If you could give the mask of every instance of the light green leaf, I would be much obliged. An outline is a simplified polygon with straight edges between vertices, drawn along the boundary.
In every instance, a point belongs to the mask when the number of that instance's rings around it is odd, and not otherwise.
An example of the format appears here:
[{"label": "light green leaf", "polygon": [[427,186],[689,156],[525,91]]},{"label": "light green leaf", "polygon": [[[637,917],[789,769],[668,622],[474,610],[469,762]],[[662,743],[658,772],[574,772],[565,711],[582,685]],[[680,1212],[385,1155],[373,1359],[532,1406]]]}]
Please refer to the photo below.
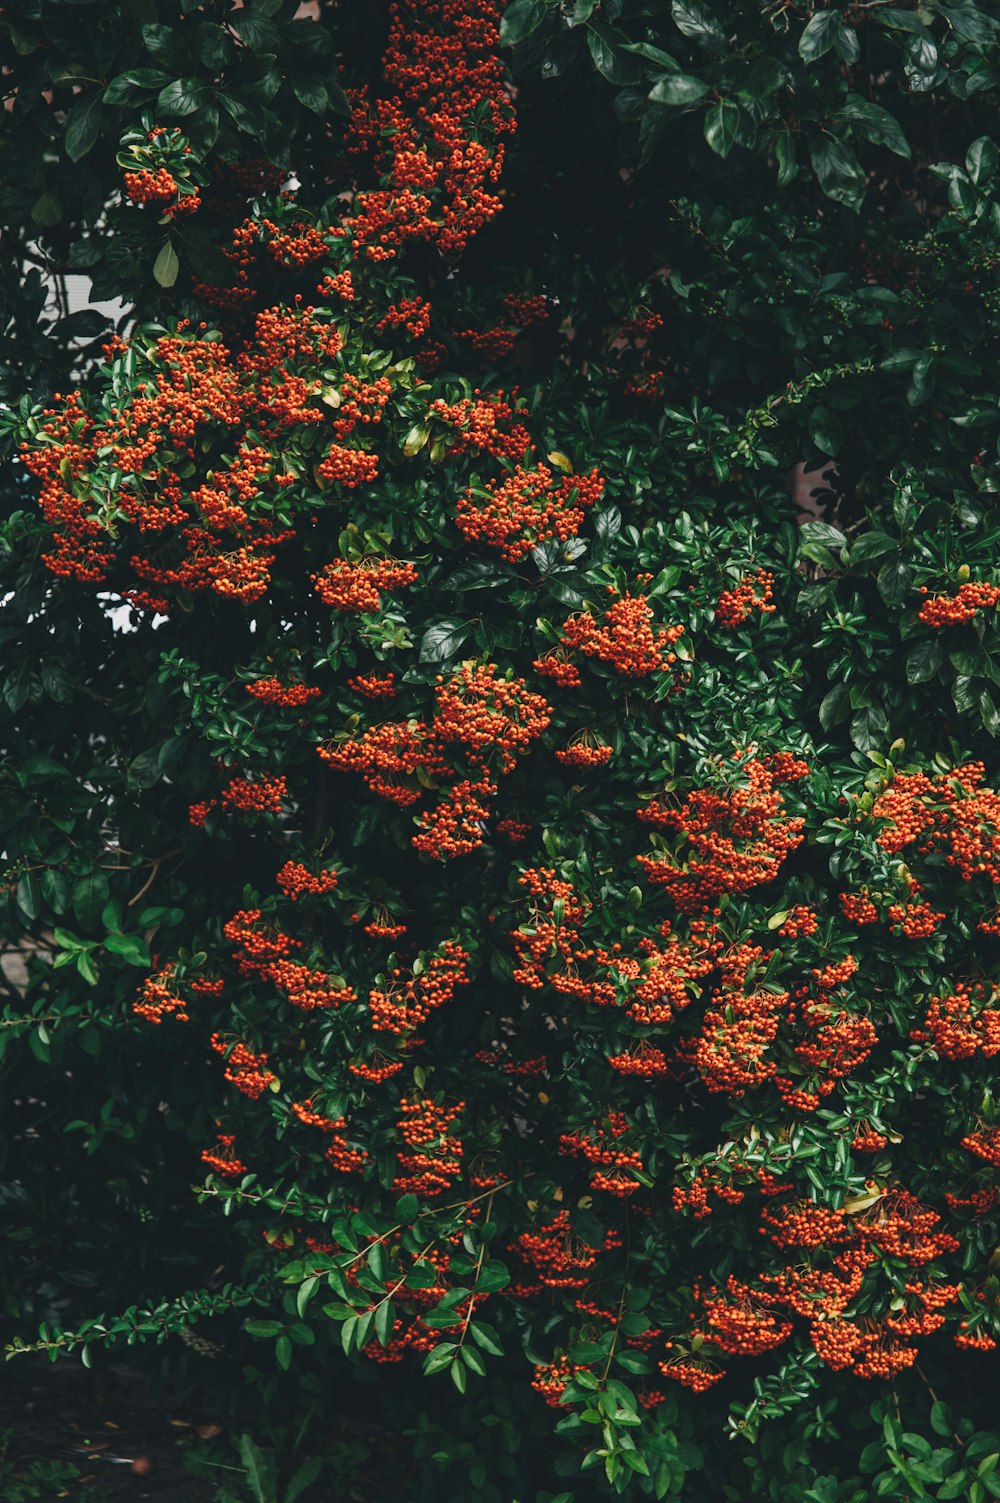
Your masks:
[{"label": "light green leaf", "polygon": [[179,271],[179,260],[173,246],[172,241],[168,239],[161,248],[154,263],[153,270],[154,280],[163,288],[170,288],[175,284]]},{"label": "light green leaf", "polygon": [[650,90],[649,98],[654,102],[666,105],[677,106],[692,104],[700,100],[709,91],[709,85],[694,76],[679,72],[665,74]]}]

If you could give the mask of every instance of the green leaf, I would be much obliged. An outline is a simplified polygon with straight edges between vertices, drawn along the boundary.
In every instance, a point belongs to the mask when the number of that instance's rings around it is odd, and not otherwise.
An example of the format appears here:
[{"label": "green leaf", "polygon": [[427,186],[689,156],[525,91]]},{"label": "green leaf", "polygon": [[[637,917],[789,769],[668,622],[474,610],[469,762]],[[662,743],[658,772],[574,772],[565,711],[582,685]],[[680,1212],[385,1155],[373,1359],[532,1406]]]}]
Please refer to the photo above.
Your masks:
[{"label": "green leaf", "polygon": [[95,929],[104,906],[108,902],[109,892],[108,880],[103,872],[93,871],[77,879],[73,885],[72,907],[77,920],[85,931]]},{"label": "green leaf", "polygon": [[504,1350],[498,1332],[492,1326],[480,1321],[470,1323],[469,1332],[472,1339],[481,1347],[490,1354],[496,1356],[504,1356]]},{"label": "green leaf", "polygon": [[778,168],[778,185],[785,188],[798,174],[798,167],[796,151],[796,141],[792,131],[785,130],[777,133],[774,139],[775,158]]},{"label": "green leaf", "polygon": [[504,10],[500,28],[500,42],[502,46],[511,47],[523,41],[535,31],[544,19],[547,8],[547,0],[511,0]]},{"label": "green leaf", "polygon": [[222,99],[223,108],[240,130],[247,134],[256,135],[262,130],[266,117],[266,113],[261,105],[253,100],[248,101],[227,94]]},{"label": "green leaf", "polygon": [[947,1406],[938,1399],[931,1405],[930,1418],[932,1428],[937,1435],[946,1437],[952,1435],[953,1427]]},{"label": "green leaf", "polygon": [[943,662],[943,651],[939,640],[935,637],[929,637],[916,642],[909,652],[906,665],[906,679],[909,684],[916,685],[930,681],[938,674]]},{"label": "green leaf", "polygon": [[833,686],[824,697],[819,708],[819,719],[823,730],[829,730],[846,719],[851,709],[851,697],[849,687],[842,682]]},{"label": "green leaf", "polygon": [[171,75],[161,69],[147,68],[131,68],[119,74],[109,82],[103,96],[103,103],[109,106],[127,104],[140,92],[161,88],[170,82]]},{"label": "green leaf", "polygon": [[889,728],[887,719],[881,707],[869,706],[858,711],[853,717],[850,728],[851,741],[858,750],[865,753],[881,748],[887,741]]},{"label": "green leaf", "polygon": [[105,936],[104,948],[111,953],[117,955],[131,965],[147,967],[152,963],[148,948],[140,936],[114,933]]},{"label": "green leaf", "polygon": [[425,1375],[432,1375],[450,1366],[457,1349],[455,1343],[443,1343],[434,1347],[424,1360],[423,1371]]},{"label": "green leaf", "polygon": [[470,625],[450,619],[446,619],[429,626],[422,637],[419,653],[419,662],[424,663],[443,662],[454,656],[459,650],[470,634]]},{"label": "green leaf", "polygon": [[725,44],[726,35],[721,25],[706,7],[695,0],[672,0],[671,13],[674,21],[680,31],[689,38],[714,44]]},{"label": "green leaf", "polygon": [[493,1292],[505,1287],[510,1281],[510,1273],[504,1265],[498,1262],[491,1262],[483,1267],[479,1275],[476,1286],[478,1291],[486,1293]]},{"label": "green leaf", "polygon": [[854,209],[859,209],[864,196],[866,185],[865,173],[853,152],[837,139],[826,135],[821,137],[811,136],[808,142],[810,159],[819,184],[825,195]]},{"label": "green leaf", "polygon": [[20,877],[16,889],[16,900],[18,908],[26,920],[31,921],[37,919],[41,906],[41,893],[39,880],[34,872],[27,872]]},{"label": "green leaf", "polygon": [[613,505],[605,508],[594,517],[594,530],[596,538],[603,548],[608,549],[620,533],[622,525],[622,518],[620,510]]},{"label": "green leaf", "polygon": [[281,47],[281,40],[277,29],[273,22],[258,11],[245,9],[229,14],[228,25],[240,38],[248,50],[258,54],[277,54]]},{"label": "green leaf", "polygon": [[98,981],[99,975],[93,960],[89,954],[82,953],[77,956],[76,967],[79,975],[90,985],[95,985]]},{"label": "green leaf", "polygon": [[78,161],[92,149],[99,137],[101,116],[101,96],[99,92],[93,92],[73,106],[66,118],[64,132],[64,143],[67,154],[73,162]]},{"label": "green leaf", "polygon": [[608,1354],[606,1348],[594,1342],[579,1342],[570,1347],[567,1355],[570,1362],[585,1365],[589,1365],[606,1360]]},{"label": "green leaf", "polygon": [[282,1503],[295,1503],[306,1489],[318,1479],[325,1465],[324,1456],[315,1456],[302,1463],[293,1474],[285,1489]]},{"label": "green leaf", "polygon": [[376,1309],[374,1322],[376,1335],[380,1343],[384,1347],[388,1345],[395,1321],[395,1313],[392,1301],[387,1299],[380,1302]]},{"label": "green leaf", "polygon": [[895,551],[899,548],[899,540],[885,533],[874,531],[859,535],[850,545],[849,562],[851,566],[877,559]]},{"label": "green leaf", "polygon": [[648,96],[652,102],[666,105],[677,106],[692,104],[702,99],[709,89],[709,85],[696,77],[681,72],[665,74],[651,89]]},{"label": "green leaf", "polygon": [[308,1304],[319,1283],[319,1276],[315,1275],[305,1280],[299,1287],[296,1296],[296,1312],[300,1319],[304,1316]]},{"label": "green leaf", "polygon": [[326,1464],[325,1458],[321,1456],[311,1456],[307,1461],[303,1461],[301,1467],[296,1467],[289,1479],[289,1483],[284,1490],[284,1496],[280,1503],[295,1503],[310,1486],[316,1481]]},{"label": "green leaf", "polygon": [[61,915],[67,911],[70,899],[70,887],[69,880],[65,873],[55,868],[48,867],[42,872],[41,883],[42,896],[54,913]]},{"label": "green leaf", "polygon": [[652,1371],[652,1364],[649,1358],[644,1353],[624,1351],[618,1354],[616,1360],[617,1365],[627,1372],[639,1375]]},{"label": "green leaf", "polygon": [[966,675],[957,675],[952,684],[952,696],[956,709],[961,713],[965,713],[971,710],[976,704],[977,693],[974,679]]},{"label": "green leaf", "polygon": [[838,414],[831,409],[823,406],[817,406],[810,414],[808,424],[808,435],[818,450],[829,456],[835,457],[844,441],[844,431],[842,422]]},{"label": "green leaf", "polygon": [[958,37],[977,46],[988,46],[996,40],[997,21],[980,6],[974,3],[966,3],[959,5],[939,7],[941,14],[946,18]]},{"label": "green leaf", "polygon": [[996,175],[998,164],[998,148],[990,137],[982,136],[972,143],[967,153],[965,161],[966,169],[973,182],[978,186],[984,186],[992,181]]},{"label": "green leaf", "polygon": [[56,195],[50,192],[45,192],[36,200],[30,211],[33,222],[43,227],[51,227],[61,222],[63,210],[61,201]]},{"label": "green leaf", "polygon": [[587,30],[587,42],[594,63],[600,73],[614,84],[625,85],[635,82],[641,75],[641,65],[625,50],[628,44],[627,35],[604,23],[591,23]]},{"label": "green leaf", "polygon": [[887,110],[855,94],[849,94],[840,113],[843,118],[851,122],[856,132],[871,142],[885,146],[901,157],[910,158],[912,153],[909,143],[897,119]]},{"label": "green leaf", "polygon": [[307,109],[320,116],[325,115],[330,105],[330,97],[324,81],[312,78],[292,77],[291,82],[292,90],[299,102]]},{"label": "green leaf", "polygon": [[153,23],[142,26],[142,35],[146,50],[151,58],[169,71],[169,76],[181,75],[189,71],[193,64],[189,48],[180,33],[171,26]]},{"label": "green leaf", "polygon": [[984,687],[978,695],[977,705],[983,727],[991,737],[996,738],[1000,733],[1000,713],[988,690]]},{"label": "green leaf", "polygon": [[146,789],[153,787],[160,779],[160,760],[161,746],[155,746],[141,753],[129,764],[126,775],[129,785],[137,788]]},{"label": "green leaf", "polygon": [[279,1322],[271,1320],[249,1320],[244,1323],[244,1328],[248,1334],[260,1339],[272,1339],[281,1332],[282,1327]]},{"label": "green leaf", "polygon": [[173,246],[172,241],[168,239],[160,249],[153,266],[153,278],[163,288],[170,288],[175,284],[179,271],[179,260]]},{"label": "green leaf", "polygon": [[895,608],[904,605],[911,592],[913,584],[913,576],[911,568],[899,558],[884,565],[879,571],[876,577],[876,582],[879,593],[888,606]]},{"label": "green leaf", "polygon": [[811,520],[802,524],[799,529],[800,538],[805,542],[822,545],[832,549],[844,549],[848,542],[846,536],[842,531],[831,524],[815,520]]},{"label": "green leaf", "polygon": [[478,1375],[485,1377],[487,1372],[485,1361],[477,1350],[469,1345],[465,1345],[461,1349],[462,1360],[469,1369]]},{"label": "green leaf", "polygon": [[194,77],[175,79],[160,91],[157,102],[157,112],[164,115],[185,116],[192,114],[209,104],[211,96],[208,89],[200,85]]},{"label": "green leaf", "polygon": [[711,149],[722,158],[727,157],[736,141],[740,116],[739,106],[728,100],[721,100],[706,111],[703,128],[705,139]]},{"label": "green leaf", "polygon": [[831,8],[818,12],[810,19],[799,40],[798,47],[799,56],[809,65],[829,51],[834,45],[843,23],[841,13]]},{"label": "green leaf", "polygon": [[272,1455],[258,1447],[249,1434],[244,1434],[239,1437],[239,1456],[247,1477],[247,1482],[255,1503],[274,1503],[274,1460]]},{"label": "green leaf", "polygon": [[841,61],[853,66],[858,60],[860,56],[860,43],[857,33],[853,27],[843,25],[835,37],[834,50]]}]

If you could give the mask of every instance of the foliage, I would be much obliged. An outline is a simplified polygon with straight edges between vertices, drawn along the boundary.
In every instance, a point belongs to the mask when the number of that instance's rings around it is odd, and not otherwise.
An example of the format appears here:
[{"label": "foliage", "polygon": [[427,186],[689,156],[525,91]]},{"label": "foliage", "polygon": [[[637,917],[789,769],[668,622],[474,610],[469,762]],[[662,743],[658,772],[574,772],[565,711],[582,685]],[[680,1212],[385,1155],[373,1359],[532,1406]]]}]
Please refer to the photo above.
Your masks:
[{"label": "foliage", "polygon": [[[4,818],[10,970],[1,1042],[17,1086],[6,1209],[10,1354],[160,1342],[181,1366],[231,1358],[262,1407],[284,1400],[314,1437],[335,1395],[405,1431],[408,1495],[559,1503],[621,1494],[830,1502],[1000,1494],[984,1372],[1000,1342],[997,1219],[1000,881],[996,397],[997,147],[988,132],[1000,47],[990,7],[672,5],[425,2],[377,17],[345,5],[308,22],[283,11],[189,12],[119,34],[76,104],[44,115],[79,172],[66,199],[100,289],[124,293],[139,321],[105,342],[101,363],[15,341],[11,379],[28,388],[75,361],[82,381],[43,405],[28,390],[3,419],[18,453],[5,532]],[[7,15],[23,45],[16,114],[73,49],[43,15],[35,32]],[[800,460],[826,465],[821,514],[795,522],[784,472]],[[262,1496],[281,1496],[272,1448],[246,1437],[242,1464]],[[249,98],[266,111],[265,162],[247,146]],[[39,1227],[63,1239],[40,1269]]]}]

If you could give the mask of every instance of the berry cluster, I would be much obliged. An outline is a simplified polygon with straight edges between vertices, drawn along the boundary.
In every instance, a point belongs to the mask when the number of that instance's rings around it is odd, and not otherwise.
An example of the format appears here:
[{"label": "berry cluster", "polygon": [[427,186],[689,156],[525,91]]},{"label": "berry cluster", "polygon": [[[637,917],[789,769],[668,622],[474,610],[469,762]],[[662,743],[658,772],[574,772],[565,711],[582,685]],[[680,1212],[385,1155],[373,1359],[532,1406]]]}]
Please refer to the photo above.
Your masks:
[{"label": "berry cluster", "polygon": [[603,614],[603,625],[598,625],[591,613],[586,611],[570,617],[564,624],[561,642],[563,647],[609,664],[615,672],[626,678],[640,678],[671,669],[678,659],[672,648],[684,631],[683,626],[654,627],[652,610],[645,596],[627,594],[616,599]]},{"label": "berry cluster", "polygon": [[772,881],[788,855],[802,843],[803,817],[788,817],[784,812],[784,799],[777,785],[798,781],[808,775],[808,765],[781,754],[767,760],[753,759],[738,763],[743,781],[727,788],[693,790],[681,804],[670,808],[658,797],[639,810],[639,818],[657,827],[676,830],[684,836],[689,850],[683,862],[663,851],[637,858],[652,885],[665,890],[682,913],[707,912],[724,892],[744,892]]},{"label": "berry cluster", "polygon": [[276,880],[279,887],[286,896],[295,901],[305,896],[321,895],[334,891],[338,885],[338,873],[330,868],[315,872],[300,863],[290,860],[284,864],[277,874]]},{"label": "berry cluster", "polygon": [[211,1046],[216,1052],[224,1056],[226,1063],[225,1076],[243,1095],[256,1100],[277,1081],[277,1077],[268,1067],[268,1057],[266,1053],[256,1053],[242,1042],[229,1040],[217,1032],[212,1035],[210,1040]]},{"label": "berry cluster", "polygon": [[517,464],[512,472],[501,479],[487,482],[484,488],[471,488],[458,499],[456,520],[459,528],[469,541],[483,541],[498,549],[506,560],[516,562],[526,557],[539,542],[554,538],[565,541],[579,533],[587,510],[601,498],[605,484],[596,471],[580,476],[555,476],[548,465],[541,463],[528,470]]},{"label": "berry cluster", "polygon": [[776,607],[773,602],[774,576],[761,568],[754,573],[744,575],[736,587],[721,594],[715,608],[716,619],[725,627],[734,629],[743,624],[754,611],[762,615],[775,613]]},{"label": "berry cluster", "polygon": [[[993,609],[1000,601],[1000,587],[981,582],[968,582],[960,585],[955,596],[931,596],[924,601],[918,613],[919,619],[926,624],[938,629],[949,626],[965,624],[973,620],[980,610]],[[928,595],[926,587],[921,587],[921,594]]]},{"label": "berry cluster", "polygon": [[435,806],[418,816],[418,830],[410,843],[420,852],[442,862],[480,847],[498,788],[496,776],[509,774],[547,727],[551,713],[544,698],[528,690],[523,680],[509,675],[503,678],[494,664],[466,664],[449,679],[439,678],[432,722],[414,720],[372,727],[358,737],[346,737],[334,745],[317,748],[322,759],[337,770],[362,774],[371,791],[404,807],[418,802],[425,787],[442,789]]},{"label": "berry cluster", "polygon": [[253,680],[246,685],[246,691],[260,702],[278,708],[301,708],[311,700],[319,696],[321,692],[319,688],[299,683],[284,686],[276,677],[267,677]]},{"label": "berry cluster", "polygon": [[383,595],[413,584],[417,578],[417,570],[413,564],[401,564],[388,560],[367,559],[356,564],[343,560],[336,560],[329,564],[315,577],[314,588],[324,603],[332,609],[349,612],[372,613],[380,609]]}]

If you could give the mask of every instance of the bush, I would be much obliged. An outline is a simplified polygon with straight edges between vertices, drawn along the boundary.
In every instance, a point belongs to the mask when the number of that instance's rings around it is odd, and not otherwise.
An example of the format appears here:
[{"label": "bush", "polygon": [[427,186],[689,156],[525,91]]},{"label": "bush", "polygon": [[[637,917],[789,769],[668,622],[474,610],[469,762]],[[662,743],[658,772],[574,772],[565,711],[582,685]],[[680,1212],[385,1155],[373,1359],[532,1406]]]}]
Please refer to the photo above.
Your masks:
[{"label": "bush", "polygon": [[[267,3],[228,17],[191,10],[119,35],[102,6],[93,69],[106,83],[45,115],[75,169],[60,168],[76,265],[137,310],[93,363],[66,326],[12,341],[8,391],[79,370],[70,392],[10,405],[4,681],[8,998],[1,1034],[12,1079],[5,1297],[13,1355],[159,1342],[189,1382],[208,1340],[247,1390],[320,1429],[332,1402],[407,1433],[409,1495],[570,1501],[621,1493],[834,1502],[1000,1493],[983,1373],[1000,1338],[995,1252],[1000,1128],[989,1081],[999,1044],[1000,798],[996,783],[996,402],[988,379],[995,348],[997,26],[987,7],[825,9],[614,5],[429,1],[372,19],[342,6],[312,23]],[[37,86],[81,77],[59,25],[6,13],[20,55],[13,126]],[[817,514],[797,525],[785,473],[796,462],[824,468]],[[247,143],[265,116],[267,161]],[[45,256],[60,251],[34,206]]]}]

